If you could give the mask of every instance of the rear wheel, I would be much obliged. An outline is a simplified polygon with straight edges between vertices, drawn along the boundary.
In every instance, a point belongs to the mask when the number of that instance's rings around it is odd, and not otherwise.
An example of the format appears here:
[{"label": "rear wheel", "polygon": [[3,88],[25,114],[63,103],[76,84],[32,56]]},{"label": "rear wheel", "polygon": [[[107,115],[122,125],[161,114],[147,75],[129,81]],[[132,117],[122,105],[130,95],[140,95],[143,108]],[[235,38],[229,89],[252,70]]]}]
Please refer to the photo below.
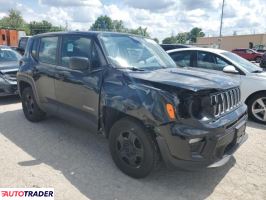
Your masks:
[{"label": "rear wheel", "polygon": [[250,98],[248,102],[248,109],[250,118],[255,121],[261,123],[266,124],[266,93],[259,93]]},{"label": "rear wheel", "polygon": [[117,166],[121,171],[130,176],[136,178],[143,178],[153,171],[158,163],[159,159],[159,155],[156,144],[150,133],[138,122],[132,119],[128,118],[124,118],[115,123],[111,129],[110,133],[109,142],[111,154],[114,161]]},{"label": "rear wheel", "polygon": [[33,93],[32,88],[28,87],[22,91],[22,97],[21,95],[23,111],[25,116],[29,121],[33,122],[37,122],[42,120],[45,118],[45,114],[39,107],[36,102],[36,100]]}]

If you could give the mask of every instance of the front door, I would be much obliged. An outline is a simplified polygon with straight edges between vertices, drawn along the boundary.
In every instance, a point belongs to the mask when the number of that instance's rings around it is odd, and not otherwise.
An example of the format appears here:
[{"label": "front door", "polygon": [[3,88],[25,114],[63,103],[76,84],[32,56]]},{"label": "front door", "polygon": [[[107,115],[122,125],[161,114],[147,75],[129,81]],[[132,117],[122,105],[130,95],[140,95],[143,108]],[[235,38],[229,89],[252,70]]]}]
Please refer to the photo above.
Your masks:
[{"label": "front door", "polygon": [[[59,64],[57,67],[56,79],[55,84],[56,98],[59,105],[59,111],[62,115],[89,126],[94,130],[96,130],[98,125],[98,117],[99,112],[98,108],[99,102],[99,97],[102,79],[102,68],[98,58],[97,50],[93,41],[90,37],[81,36],[77,35],[66,35],[62,37],[60,54],[59,59]],[[90,62],[90,68],[81,70],[71,69],[69,65],[69,59],[72,57],[82,57],[88,59]]]}]

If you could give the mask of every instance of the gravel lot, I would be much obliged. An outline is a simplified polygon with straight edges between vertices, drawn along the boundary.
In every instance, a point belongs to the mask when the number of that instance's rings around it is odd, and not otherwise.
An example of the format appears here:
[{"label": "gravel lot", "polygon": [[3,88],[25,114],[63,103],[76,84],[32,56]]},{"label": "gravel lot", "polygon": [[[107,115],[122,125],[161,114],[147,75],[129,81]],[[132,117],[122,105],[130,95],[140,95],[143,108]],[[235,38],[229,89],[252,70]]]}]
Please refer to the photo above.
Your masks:
[{"label": "gravel lot", "polygon": [[98,200],[110,200],[143,199],[147,200],[190,199],[213,199],[217,200],[238,199],[266,200],[266,126],[249,122],[247,131],[249,135],[249,139],[237,152],[234,157],[226,166],[215,169],[208,169],[196,172],[170,171],[164,167],[147,178],[140,180],[135,180],[121,173],[115,166],[111,159],[108,148],[108,141],[103,137],[69,124],[56,118],[51,118],[36,124],[28,122],[24,117],[18,98],[0,98],[0,172],[0,187],[55,187],[56,200],[81,200],[85,199]]}]

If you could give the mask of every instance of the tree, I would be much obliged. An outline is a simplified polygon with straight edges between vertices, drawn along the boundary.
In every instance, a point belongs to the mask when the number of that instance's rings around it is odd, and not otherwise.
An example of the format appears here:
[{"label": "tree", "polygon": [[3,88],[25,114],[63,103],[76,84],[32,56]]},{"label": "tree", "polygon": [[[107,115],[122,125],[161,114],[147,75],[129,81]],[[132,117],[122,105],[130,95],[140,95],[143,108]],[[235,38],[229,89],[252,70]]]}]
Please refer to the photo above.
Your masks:
[{"label": "tree", "polygon": [[29,30],[31,35],[34,35],[47,32],[51,32],[62,31],[65,29],[60,26],[58,27],[59,26],[54,26],[49,22],[45,20],[44,20],[40,22],[38,22],[34,21],[30,22],[28,26],[29,26]]},{"label": "tree", "polygon": [[189,40],[189,33],[187,32],[183,32],[185,33],[178,33],[178,35],[176,37],[177,43],[184,44]]},{"label": "tree", "polygon": [[159,44],[159,39],[157,38],[153,38],[154,41]]},{"label": "tree", "polygon": [[143,28],[141,26],[136,29],[133,29],[129,30],[129,33],[137,35],[145,36],[146,37],[150,37],[150,35],[147,30],[147,27]]},{"label": "tree", "polygon": [[197,41],[197,37],[204,37],[205,35],[205,34],[202,30],[201,28],[195,27],[189,32],[189,38],[192,43],[196,43]]},{"label": "tree", "polygon": [[[106,16],[102,16],[98,17],[94,23],[90,28],[90,30],[113,30],[114,28],[113,20],[109,17],[105,15]],[[115,22],[116,26],[120,26],[121,24],[120,25],[117,21]]]},{"label": "tree", "polygon": [[113,19],[112,24],[114,31],[121,32],[125,31],[125,28],[122,20],[114,20]]},{"label": "tree", "polygon": [[25,22],[21,15],[20,11],[14,9],[10,9],[12,10],[9,10],[9,12],[8,16],[4,17],[0,20],[0,26],[4,28],[17,29],[21,29],[25,28],[26,23]]},{"label": "tree", "polygon": [[163,39],[162,43],[165,44],[173,44],[177,43],[177,38],[174,36],[170,36],[172,37],[168,37],[164,39]]}]

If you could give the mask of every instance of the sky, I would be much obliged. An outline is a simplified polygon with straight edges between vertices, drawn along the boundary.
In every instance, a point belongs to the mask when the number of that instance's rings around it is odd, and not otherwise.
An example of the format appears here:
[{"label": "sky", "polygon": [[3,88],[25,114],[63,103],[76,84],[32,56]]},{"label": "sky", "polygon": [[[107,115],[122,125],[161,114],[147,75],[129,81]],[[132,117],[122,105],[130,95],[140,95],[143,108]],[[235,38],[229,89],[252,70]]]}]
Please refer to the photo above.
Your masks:
[{"label": "sky", "polygon": [[[46,20],[56,25],[60,25],[64,26],[68,23],[68,29],[73,30],[88,30],[93,22],[101,15],[107,15],[113,19],[118,20],[122,20],[127,28],[147,27],[152,37],[156,37],[161,40],[166,37],[182,32],[188,32],[194,27],[200,27],[205,32],[206,36],[215,36],[219,35],[220,19],[221,14],[222,0],[0,0],[0,18],[7,15],[9,9],[13,8],[21,11],[23,17],[27,22],[34,21]],[[225,0],[223,31],[223,35],[243,34],[266,33],[266,0]]]}]

